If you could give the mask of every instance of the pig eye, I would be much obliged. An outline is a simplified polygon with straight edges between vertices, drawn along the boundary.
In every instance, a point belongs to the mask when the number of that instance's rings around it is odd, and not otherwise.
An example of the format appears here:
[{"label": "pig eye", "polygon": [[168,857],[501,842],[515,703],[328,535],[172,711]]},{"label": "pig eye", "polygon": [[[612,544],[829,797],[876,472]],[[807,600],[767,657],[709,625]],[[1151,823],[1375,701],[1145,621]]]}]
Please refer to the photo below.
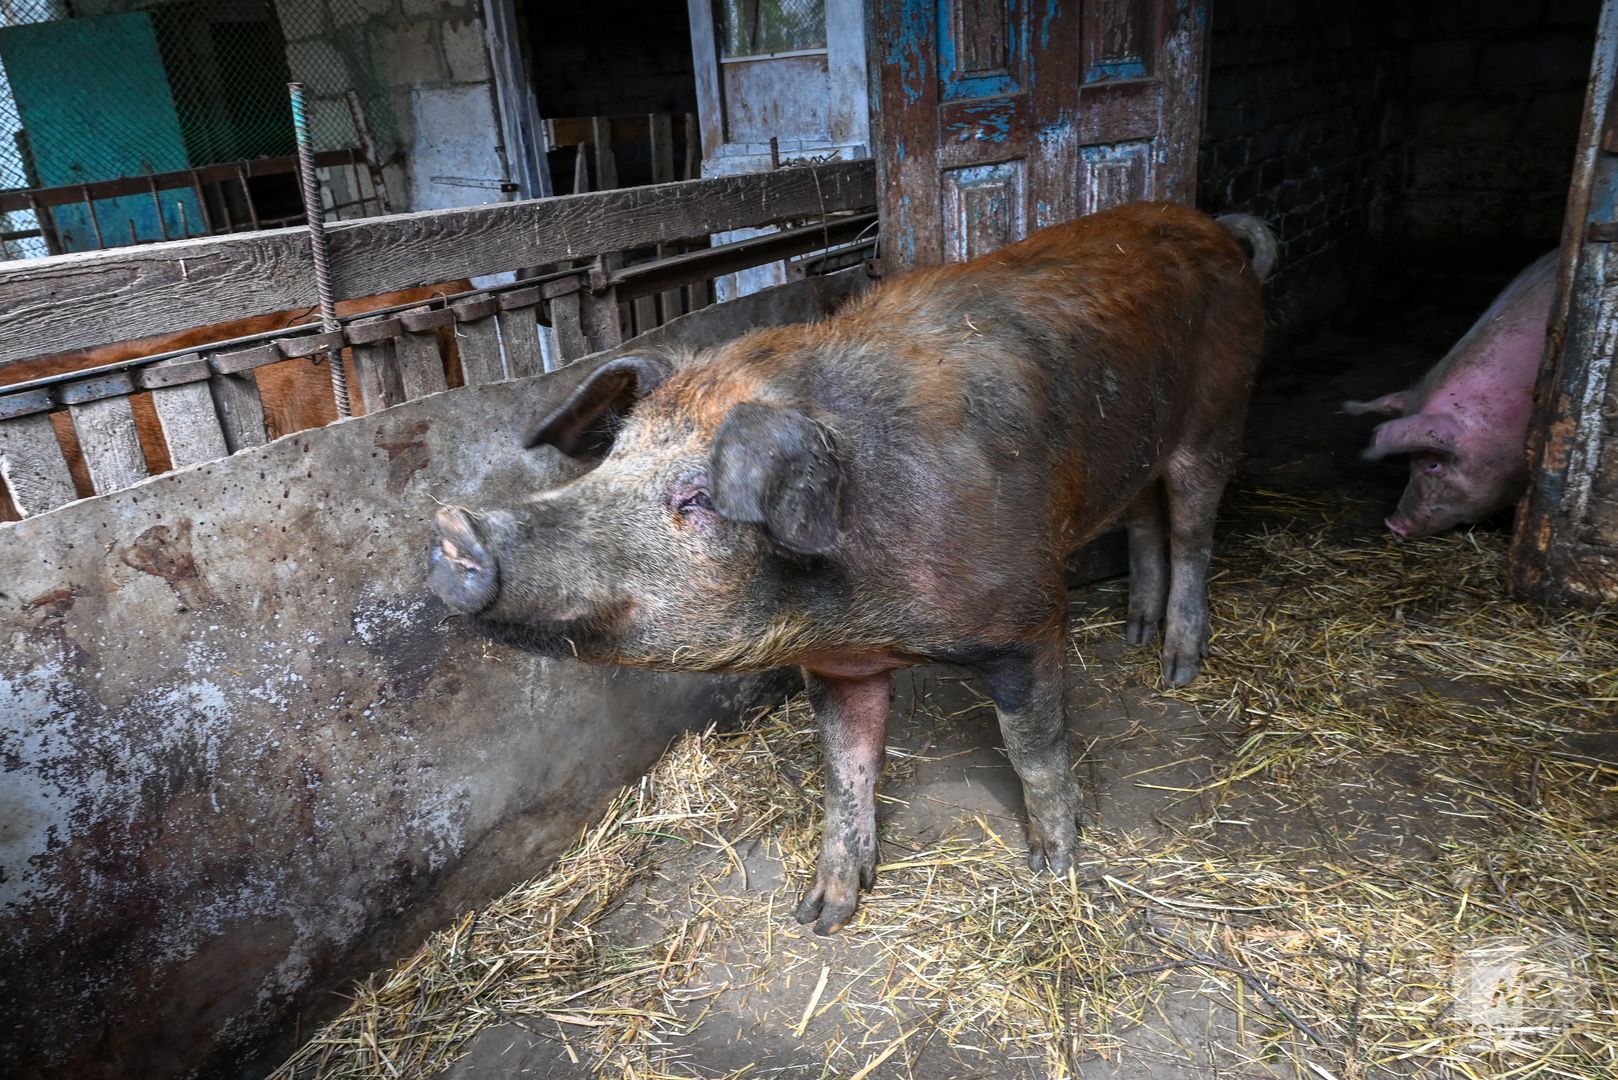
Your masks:
[{"label": "pig eye", "polygon": [[714,508],[707,490],[698,488],[681,500],[676,508],[679,513],[688,513],[694,510],[713,512]]}]

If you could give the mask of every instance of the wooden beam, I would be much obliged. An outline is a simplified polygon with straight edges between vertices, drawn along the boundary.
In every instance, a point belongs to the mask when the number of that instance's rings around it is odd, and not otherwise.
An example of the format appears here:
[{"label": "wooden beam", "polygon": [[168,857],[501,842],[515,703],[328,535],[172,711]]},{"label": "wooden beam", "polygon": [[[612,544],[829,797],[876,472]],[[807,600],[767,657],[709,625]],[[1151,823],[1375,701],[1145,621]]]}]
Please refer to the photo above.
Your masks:
[{"label": "wooden beam", "polygon": [[[337,299],[356,298],[423,284],[501,272],[729,230],[872,206],[876,198],[874,166],[865,160],[536,200],[370,218],[328,228]],[[129,249],[63,255],[0,265],[0,373],[8,362],[280,311],[306,308],[316,303],[306,230],[289,228],[225,237],[202,237]]]}]

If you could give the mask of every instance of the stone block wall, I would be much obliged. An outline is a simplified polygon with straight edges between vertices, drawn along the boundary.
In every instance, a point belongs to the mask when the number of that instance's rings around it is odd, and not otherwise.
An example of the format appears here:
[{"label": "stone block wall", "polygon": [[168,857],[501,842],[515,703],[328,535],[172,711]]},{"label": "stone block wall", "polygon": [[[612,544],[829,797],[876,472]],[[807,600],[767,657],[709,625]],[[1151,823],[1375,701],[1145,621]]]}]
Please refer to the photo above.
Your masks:
[{"label": "stone block wall", "polygon": [[275,0],[285,39],[292,78],[305,80],[313,129],[318,133],[351,130],[344,91],[357,88],[365,102],[394,212],[480,204],[502,199],[499,184],[506,174],[500,151],[501,138],[480,8],[475,2],[447,3],[436,0]]}]

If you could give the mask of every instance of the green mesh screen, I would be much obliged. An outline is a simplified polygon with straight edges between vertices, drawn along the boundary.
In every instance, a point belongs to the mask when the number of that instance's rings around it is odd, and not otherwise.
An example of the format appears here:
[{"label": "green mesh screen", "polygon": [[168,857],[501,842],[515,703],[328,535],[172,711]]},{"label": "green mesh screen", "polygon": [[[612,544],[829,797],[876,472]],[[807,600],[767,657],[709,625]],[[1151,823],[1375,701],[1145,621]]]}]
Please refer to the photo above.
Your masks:
[{"label": "green mesh screen", "polygon": [[[134,0],[5,0],[0,5],[0,191],[83,184],[294,154],[295,148],[286,84],[295,76],[307,85],[316,151],[361,146],[347,92],[352,91],[374,142],[385,153],[397,136],[389,94],[377,75],[372,45],[365,31],[366,0],[181,0],[159,4]],[[25,235],[39,226],[31,212],[0,214],[0,248],[7,259],[46,254],[45,240]],[[117,243],[119,238],[91,239],[80,224],[76,249]],[[114,199],[109,218],[123,222],[123,208]]]}]

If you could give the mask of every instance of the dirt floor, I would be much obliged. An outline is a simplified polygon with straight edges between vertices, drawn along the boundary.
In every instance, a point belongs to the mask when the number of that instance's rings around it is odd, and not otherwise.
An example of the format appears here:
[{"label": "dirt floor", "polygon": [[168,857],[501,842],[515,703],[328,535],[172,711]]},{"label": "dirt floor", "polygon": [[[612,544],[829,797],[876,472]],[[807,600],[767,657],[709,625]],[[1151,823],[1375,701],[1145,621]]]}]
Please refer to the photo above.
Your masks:
[{"label": "dirt floor", "polygon": [[1154,655],[1121,644],[1123,583],[1106,582],[1075,593],[1068,705],[1073,755],[1084,796],[1085,857],[1074,878],[1056,881],[1024,870],[1021,797],[988,705],[972,683],[943,668],[898,676],[881,813],[879,882],[840,936],[818,938],[789,917],[814,859],[820,769],[807,708],[795,702],[741,730],[687,740],[552,874],[444,932],[419,955],[362,988],[356,1007],[287,1066],[286,1076],[597,1077],[1169,1077],[1618,1076],[1618,864],[1608,837],[1618,806],[1618,617],[1534,612],[1499,600],[1504,524],[1401,545],[1380,527],[1404,483],[1403,464],[1358,462],[1371,422],[1338,413],[1337,402],[1396,390],[1440,355],[1486,303],[1495,282],[1482,279],[1444,304],[1423,304],[1337,333],[1267,367],[1257,392],[1243,476],[1228,498],[1215,565],[1213,658],[1187,691],[1160,690]]}]

